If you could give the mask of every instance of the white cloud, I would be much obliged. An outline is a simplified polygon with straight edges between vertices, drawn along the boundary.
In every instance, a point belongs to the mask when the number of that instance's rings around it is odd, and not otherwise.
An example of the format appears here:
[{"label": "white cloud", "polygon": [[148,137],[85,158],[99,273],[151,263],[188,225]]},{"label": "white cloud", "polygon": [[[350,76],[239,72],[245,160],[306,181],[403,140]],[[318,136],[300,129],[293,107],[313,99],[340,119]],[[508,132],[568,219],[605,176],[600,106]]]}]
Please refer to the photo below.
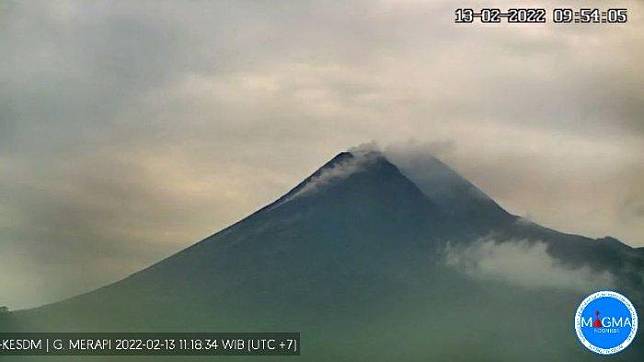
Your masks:
[{"label": "white cloud", "polygon": [[448,246],[445,256],[446,264],[465,273],[475,279],[488,280],[493,280],[529,288],[553,288],[585,291],[612,287],[615,277],[608,271],[598,272],[587,266],[572,268],[565,265],[548,254],[546,244],[542,242],[515,241],[499,242],[487,239],[478,241],[465,247]]}]

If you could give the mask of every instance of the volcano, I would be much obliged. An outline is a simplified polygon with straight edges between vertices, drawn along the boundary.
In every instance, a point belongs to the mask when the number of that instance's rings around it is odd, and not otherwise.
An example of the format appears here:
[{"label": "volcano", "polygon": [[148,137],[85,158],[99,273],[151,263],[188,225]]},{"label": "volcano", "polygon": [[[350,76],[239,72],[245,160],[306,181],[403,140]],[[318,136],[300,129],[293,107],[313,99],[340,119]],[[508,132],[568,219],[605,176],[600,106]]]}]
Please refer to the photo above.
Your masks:
[{"label": "volcano", "polygon": [[[505,211],[486,194],[433,156],[421,164],[396,165],[378,151],[341,152],[282,197],[235,224],[123,280],[91,292],[39,308],[5,314],[0,321],[1,331],[298,331],[302,332],[302,361],[428,361],[514,361],[518,360],[581,361],[596,358],[575,340],[571,319],[580,300],[594,290],[547,287],[532,288],[491,278],[476,278],[446,263],[446,250],[466,249],[482,240],[494,240],[495,245],[541,245],[562,273],[586,270],[591,275],[612,275],[610,280],[596,287],[618,288],[637,305],[643,305],[644,254],[612,238],[596,239],[562,233],[526,221]],[[636,340],[627,350],[615,356],[615,360],[642,361],[644,354],[641,341]]]}]

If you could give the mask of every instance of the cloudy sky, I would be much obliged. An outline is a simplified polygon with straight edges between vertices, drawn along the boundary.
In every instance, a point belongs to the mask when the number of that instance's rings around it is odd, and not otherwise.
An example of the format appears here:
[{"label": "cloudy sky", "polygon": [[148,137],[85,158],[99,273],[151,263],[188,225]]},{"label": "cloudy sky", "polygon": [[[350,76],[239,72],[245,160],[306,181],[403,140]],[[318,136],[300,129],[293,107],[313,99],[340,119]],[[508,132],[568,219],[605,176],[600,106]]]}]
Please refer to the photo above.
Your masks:
[{"label": "cloudy sky", "polygon": [[[336,153],[363,142],[404,145],[414,152],[433,152],[514,213],[550,227],[594,237],[612,235],[633,246],[644,246],[644,3],[628,2],[630,21],[624,25],[461,25],[453,23],[454,1],[251,1],[0,1],[0,6],[0,303],[15,308],[33,306],[63,298],[116,280],[217,231],[280,196]],[[534,2],[551,10],[554,3]],[[475,6],[495,4],[481,0]]]}]

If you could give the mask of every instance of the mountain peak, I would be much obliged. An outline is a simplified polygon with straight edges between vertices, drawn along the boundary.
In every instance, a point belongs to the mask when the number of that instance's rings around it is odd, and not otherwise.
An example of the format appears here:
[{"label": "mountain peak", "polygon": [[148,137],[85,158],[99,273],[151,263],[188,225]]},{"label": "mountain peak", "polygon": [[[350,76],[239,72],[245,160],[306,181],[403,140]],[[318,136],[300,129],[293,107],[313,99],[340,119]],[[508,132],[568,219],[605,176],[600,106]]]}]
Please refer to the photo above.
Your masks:
[{"label": "mountain peak", "polygon": [[345,179],[356,173],[359,173],[376,164],[384,162],[389,163],[381,152],[373,150],[371,151],[352,151],[339,152],[339,154],[326,163],[312,174],[269,207],[273,208],[299,197],[310,195],[335,183]]},{"label": "mountain peak", "polygon": [[416,188],[429,200],[447,214],[459,219],[473,219],[485,223],[496,223],[510,220],[512,216],[503,209],[491,198],[470,182],[437,158],[429,154],[416,155],[412,156],[398,153],[382,153],[375,145],[368,144],[352,148],[338,154],[278,200],[262,210],[271,210],[293,200],[314,195],[319,192],[326,190],[357,174],[368,171],[372,172],[378,180],[385,181],[384,173],[393,172],[398,174]]}]

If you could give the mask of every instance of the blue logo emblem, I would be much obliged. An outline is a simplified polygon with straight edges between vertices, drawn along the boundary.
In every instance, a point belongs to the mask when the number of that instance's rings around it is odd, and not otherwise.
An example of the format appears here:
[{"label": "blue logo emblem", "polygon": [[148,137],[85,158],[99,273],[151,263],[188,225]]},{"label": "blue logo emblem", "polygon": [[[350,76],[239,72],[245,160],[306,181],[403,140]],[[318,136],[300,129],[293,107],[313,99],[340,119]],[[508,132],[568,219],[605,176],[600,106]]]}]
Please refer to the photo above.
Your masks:
[{"label": "blue logo emblem", "polygon": [[578,307],[575,317],[575,327],[578,338],[585,347],[598,354],[608,355],[617,353],[625,349],[635,338],[638,327],[638,316],[632,303],[624,296],[618,293],[610,291],[601,291],[593,294],[584,299]]}]

